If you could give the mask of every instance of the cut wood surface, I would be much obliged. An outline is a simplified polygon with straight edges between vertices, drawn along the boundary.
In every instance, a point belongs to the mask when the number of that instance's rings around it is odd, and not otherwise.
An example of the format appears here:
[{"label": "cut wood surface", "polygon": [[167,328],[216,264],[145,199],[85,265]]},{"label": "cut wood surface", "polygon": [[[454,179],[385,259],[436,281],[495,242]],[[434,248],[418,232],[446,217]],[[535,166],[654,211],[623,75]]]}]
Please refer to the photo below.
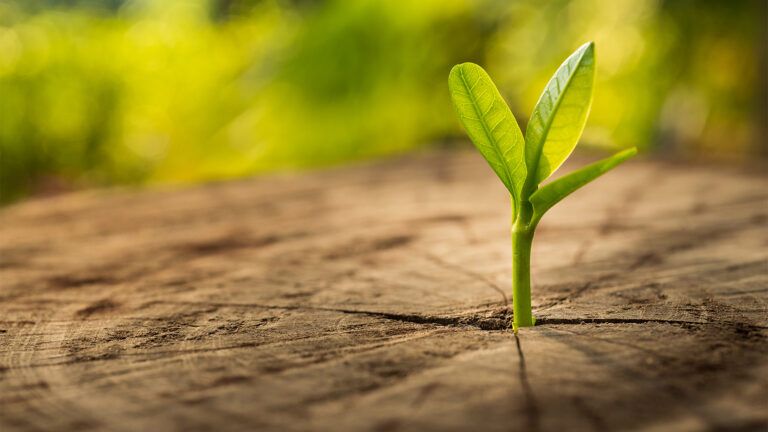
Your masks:
[{"label": "cut wood surface", "polygon": [[86,192],[23,202],[0,212],[0,431],[223,431],[440,431],[766,430],[768,426],[768,176],[761,172],[641,160],[630,162],[568,198],[543,218],[533,245],[533,303],[538,326],[521,330],[518,338],[508,329],[510,285],[509,201],[504,188],[478,154],[446,151],[295,176],[276,176],[172,190]]}]

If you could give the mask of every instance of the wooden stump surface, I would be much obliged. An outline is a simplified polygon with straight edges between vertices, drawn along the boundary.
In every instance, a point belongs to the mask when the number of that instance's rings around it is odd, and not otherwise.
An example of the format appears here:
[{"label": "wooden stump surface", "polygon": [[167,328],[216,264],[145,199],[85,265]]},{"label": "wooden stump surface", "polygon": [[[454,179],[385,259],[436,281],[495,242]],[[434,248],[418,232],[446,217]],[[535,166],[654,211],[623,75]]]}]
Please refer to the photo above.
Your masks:
[{"label": "wooden stump surface", "polygon": [[546,215],[535,236],[533,258],[533,303],[539,326],[521,330],[518,339],[508,330],[510,286],[509,202],[503,187],[477,154],[445,151],[297,176],[278,176],[171,190],[86,192],[20,203],[0,212],[0,431],[252,431],[444,431],[768,430],[768,175],[754,171],[637,160],[620,167],[562,202]]}]

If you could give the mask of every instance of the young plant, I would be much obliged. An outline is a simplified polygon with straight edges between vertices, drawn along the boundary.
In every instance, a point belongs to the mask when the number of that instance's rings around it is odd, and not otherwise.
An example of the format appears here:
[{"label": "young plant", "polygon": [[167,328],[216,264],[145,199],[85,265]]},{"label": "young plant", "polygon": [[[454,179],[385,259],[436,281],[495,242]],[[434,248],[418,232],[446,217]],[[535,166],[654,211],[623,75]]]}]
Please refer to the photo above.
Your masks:
[{"label": "young plant", "polygon": [[536,226],[548,209],[573,192],[636,154],[635,148],[622,151],[608,158],[579,169],[545,185],[540,186],[570,155],[583,131],[592,101],[595,66],[594,42],[589,42],[578,49],[560,66],[545,88],[532,113],[524,137],[513,115],[489,76],[480,66],[472,63],[465,63],[454,66],[449,74],[449,90],[460,121],[474,144],[511,194],[512,220],[511,234],[512,255],[513,328],[532,326],[536,323],[531,310],[531,291],[530,260],[532,243]]}]

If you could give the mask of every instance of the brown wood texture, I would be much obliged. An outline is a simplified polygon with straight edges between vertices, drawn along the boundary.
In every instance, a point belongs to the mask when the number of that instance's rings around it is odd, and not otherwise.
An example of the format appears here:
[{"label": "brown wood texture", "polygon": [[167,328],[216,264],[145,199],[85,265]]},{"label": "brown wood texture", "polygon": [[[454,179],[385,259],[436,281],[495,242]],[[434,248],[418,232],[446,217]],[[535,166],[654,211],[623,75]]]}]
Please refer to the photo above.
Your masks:
[{"label": "brown wood texture", "polygon": [[647,161],[632,161],[563,201],[545,217],[535,237],[533,263],[535,328],[522,329],[517,339],[507,328],[510,275],[509,209],[505,190],[480,158],[469,152],[440,152],[295,176],[278,176],[174,190],[88,192],[25,202],[3,210],[0,219],[0,431],[174,430],[357,431],[433,431],[767,430],[768,414],[768,178],[764,173]]}]

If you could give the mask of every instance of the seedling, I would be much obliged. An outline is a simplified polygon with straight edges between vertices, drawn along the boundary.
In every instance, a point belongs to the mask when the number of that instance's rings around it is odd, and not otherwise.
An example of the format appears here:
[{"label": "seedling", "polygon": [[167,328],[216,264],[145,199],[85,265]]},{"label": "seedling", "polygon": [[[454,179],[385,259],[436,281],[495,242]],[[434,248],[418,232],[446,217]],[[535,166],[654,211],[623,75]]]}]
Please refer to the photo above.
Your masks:
[{"label": "seedling", "polygon": [[530,255],[535,229],[546,211],[570,194],[636,154],[636,148],[624,150],[608,158],[579,169],[545,185],[541,185],[571,154],[583,131],[592,101],[595,70],[594,42],[589,42],[578,49],[562,64],[547,84],[533,111],[524,137],[513,115],[489,76],[480,66],[472,63],[465,63],[454,66],[449,74],[449,90],[460,121],[474,144],[506,187],[511,195],[512,218],[511,229],[512,255],[513,328],[515,332],[521,327],[533,326],[535,322],[531,309]]}]

